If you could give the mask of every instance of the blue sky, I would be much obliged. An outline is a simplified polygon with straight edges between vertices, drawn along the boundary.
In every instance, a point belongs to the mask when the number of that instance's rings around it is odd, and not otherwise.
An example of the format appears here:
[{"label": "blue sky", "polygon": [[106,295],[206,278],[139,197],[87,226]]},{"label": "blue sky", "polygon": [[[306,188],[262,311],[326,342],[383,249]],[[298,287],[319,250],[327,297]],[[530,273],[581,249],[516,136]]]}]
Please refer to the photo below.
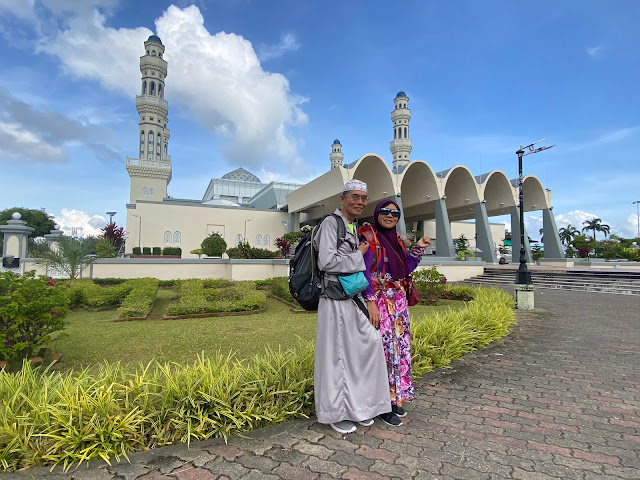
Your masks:
[{"label": "blue sky", "polygon": [[[81,226],[90,234],[103,225],[106,211],[117,211],[116,222],[124,223],[129,181],[123,159],[137,154],[138,117],[134,99],[140,87],[139,56],[143,54],[143,41],[152,33],[162,37],[170,70],[166,81],[173,176],[168,193],[175,198],[201,198],[211,177],[218,177],[242,164],[262,179],[304,182],[329,170],[330,144],[340,138],[347,162],[373,151],[390,160],[392,98],[401,89],[410,97],[412,158],[425,160],[437,171],[462,163],[477,174],[498,168],[515,177],[517,147],[545,137],[556,148],[525,158],[525,173],[536,174],[550,190],[558,226],[582,226],[582,221],[597,216],[623,236],[635,236],[637,219],[634,201],[640,199],[640,57],[640,2],[633,0],[600,1],[582,0],[519,2],[507,1],[358,1],[346,2],[211,0],[165,2],[156,0],[0,0],[0,39],[3,55],[0,77],[0,209],[16,206],[47,209],[66,228]],[[526,216],[530,234],[541,228],[541,217],[534,212]]]}]

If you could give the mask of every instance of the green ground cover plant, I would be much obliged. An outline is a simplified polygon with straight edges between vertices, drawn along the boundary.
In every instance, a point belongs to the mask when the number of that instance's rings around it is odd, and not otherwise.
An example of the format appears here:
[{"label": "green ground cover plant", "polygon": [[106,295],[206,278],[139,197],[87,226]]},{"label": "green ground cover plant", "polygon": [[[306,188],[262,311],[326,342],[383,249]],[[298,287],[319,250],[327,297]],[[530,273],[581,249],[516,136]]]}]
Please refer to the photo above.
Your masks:
[{"label": "green ground cover plant", "polygon": [[[17,374],[0,373],[0,463],[5,470],[60,464],[66,467],[98,458],[117,458],[130,452],[178,442],[187,442],[213,437],[222,437],[295,418],[305,417],[313,413],[313,339],[316,315],[303,316],[287,313],[287,306],[273,300],[268,312],[257,316],[183,320],[159,323],[147,322],[106,323],[98,318],[91,320],[85,315],[69,320],[68,337],[60,339],[60,346],[70,346],[72,336],[94,329],[87,337],[99,337],[99,358],[89,361],[93,368],[35,372],[28,364]],[[473,288],[471,302],[456,302],[459,308],[420,305],[412,308],[414,375],[418,376],[505,335],[515,320],[512,298],[502,290]],[[207,349],[195,361],[181,357],[180,346],[172,352],[173,358],[134,365],[105,361],[104,345],[112,346],[117,358],[129,359],[127,348],[137,350],[146,347],[147,358],[158,358],[165,348],[158,335],[163,335],[167,343],[197,343],[208,337],[224,347],[215,350]],[[244,356],[224,353],[233,348],[235,336],[239,344],[252,343],[260,354]],[[305,333],[296,341],[295,326],[301,327]],[[162,291],[158,294],[170,296],[174,292]],[[108,312],[90,312],[97,317]]]},{"label": "green ground cover plant", "polygon": [[191,279],[180,282],[179,300],[167,306],[167,314],[172,316],[229,312],[244,312],[258,310],[264,308],[266,297],[264,293],[256,290],[253,282],[240,282],[233,284],[225,280],[219,281],[211,280]]}]

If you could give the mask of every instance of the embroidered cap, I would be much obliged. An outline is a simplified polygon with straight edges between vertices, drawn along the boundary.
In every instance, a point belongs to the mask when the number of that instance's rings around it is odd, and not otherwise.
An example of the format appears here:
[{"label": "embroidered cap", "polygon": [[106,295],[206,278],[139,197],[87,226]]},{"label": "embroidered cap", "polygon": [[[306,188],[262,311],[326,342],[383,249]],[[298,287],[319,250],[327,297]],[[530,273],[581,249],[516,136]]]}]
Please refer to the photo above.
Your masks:
[{"label": "embroidered cap", "polygon": [[343,191],[348,192],[346,191],[357,190],[364,191],[366,194],[367,190],[367,184],[361,181],[356,179],[353,179],[345,183]]}]

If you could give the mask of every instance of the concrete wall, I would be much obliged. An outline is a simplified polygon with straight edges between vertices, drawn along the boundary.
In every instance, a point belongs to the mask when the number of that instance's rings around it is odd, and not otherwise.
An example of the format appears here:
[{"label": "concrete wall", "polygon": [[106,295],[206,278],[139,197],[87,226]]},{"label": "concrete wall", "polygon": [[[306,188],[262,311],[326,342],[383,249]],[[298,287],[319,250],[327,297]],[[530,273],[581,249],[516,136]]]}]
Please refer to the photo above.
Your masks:
[{"label": "concrete wall", "polygon": [[[475,236],[475,222],[470,222],[455,221],[450,223],[452,236],[455,246],[455,241],[462,233],[467,238],[470,247],[476,247]],[[501,223],[490,223],[490,228],[493,242],[497,248],[503,246],[505,234],[505,225]],[[431,239],[436,238],[436,224],[435,220],[424,221],[424,228],[425,232]],[[415,223],[411,226],[407,225],[407,229],[411,230],[416,228]]]}]

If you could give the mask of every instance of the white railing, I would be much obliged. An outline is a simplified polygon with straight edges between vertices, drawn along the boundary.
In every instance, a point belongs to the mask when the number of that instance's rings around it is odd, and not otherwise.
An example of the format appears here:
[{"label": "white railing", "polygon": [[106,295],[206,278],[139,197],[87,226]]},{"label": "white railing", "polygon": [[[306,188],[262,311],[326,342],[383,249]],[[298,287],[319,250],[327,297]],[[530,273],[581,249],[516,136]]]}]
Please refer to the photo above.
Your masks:
[{"label": "white railing", "polygon": [[126,157],[126,165],[144,166],[160,168],[171,169],[171,165],[170,156],[165,156],[166,162],[165,160],[161,161],[134,158]]}]

